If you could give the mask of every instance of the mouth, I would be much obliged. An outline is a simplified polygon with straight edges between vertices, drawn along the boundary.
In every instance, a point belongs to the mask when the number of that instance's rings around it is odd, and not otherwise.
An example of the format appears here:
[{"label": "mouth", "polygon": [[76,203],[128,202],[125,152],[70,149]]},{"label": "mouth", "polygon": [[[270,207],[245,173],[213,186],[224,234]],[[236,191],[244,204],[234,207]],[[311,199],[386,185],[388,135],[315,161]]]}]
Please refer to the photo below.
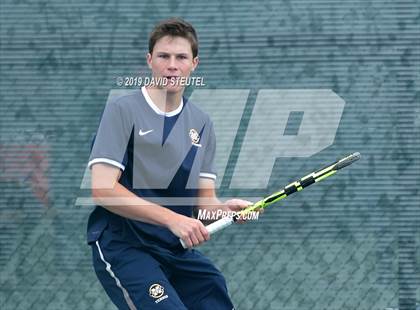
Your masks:
[{"label": "mouth", "polygon": [[180,81],[181,76],[177,76],[169,75],[164,77],[168,80],[168,87],[176,87],[181,86],[181,79]]}]

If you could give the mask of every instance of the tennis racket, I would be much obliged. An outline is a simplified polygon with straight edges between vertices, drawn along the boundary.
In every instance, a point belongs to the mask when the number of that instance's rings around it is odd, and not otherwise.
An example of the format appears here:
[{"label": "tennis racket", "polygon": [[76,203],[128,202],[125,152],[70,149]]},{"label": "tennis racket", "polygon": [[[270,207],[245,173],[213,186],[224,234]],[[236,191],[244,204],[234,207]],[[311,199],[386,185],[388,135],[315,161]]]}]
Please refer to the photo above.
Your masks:
[{"label": "tennis racket", "polygon": [[[310,185],[321,181],[335,174],[339,170],[350,165],[361,158],[361,153],[356,152],[341,159],[323,168],[309,174],[296,181],[289,184],[281,190],[270,195],[243,210],[232,217],[224,217],[206,226],[206,228],[211,235],[229,226],[245,215],[251,212],[256,211],[262,208],[265,208],[289,196],[294,193],[302,190]],[[182,239],[179,240],[184,248],[187,248]]]}]

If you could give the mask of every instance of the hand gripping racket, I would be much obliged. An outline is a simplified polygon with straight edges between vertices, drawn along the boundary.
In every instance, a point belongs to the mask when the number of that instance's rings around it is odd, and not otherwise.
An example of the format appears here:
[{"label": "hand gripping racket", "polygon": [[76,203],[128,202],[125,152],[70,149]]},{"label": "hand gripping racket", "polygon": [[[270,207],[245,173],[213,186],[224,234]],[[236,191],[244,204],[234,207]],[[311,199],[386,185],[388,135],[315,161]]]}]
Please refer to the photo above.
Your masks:
[{"label": "hand gripping racket", "polygon": [[[212,234],[225,228],[237,221],[240,217],[257,210],[269,206],[276,202],[285,198],[294,193],[302,190],[310,185],[325,179],[335,174],[339,170],[351,164],[360,159],[361,155],[358,151],[337,161],[323,168],[309,174],[296,181],[289,184],[281,190],[270,195],[243,210],[232,217],[224,217],[206,226],[206,228],[210,234]],[[186,246],[182,239],[179,240],[185,249]]]}]

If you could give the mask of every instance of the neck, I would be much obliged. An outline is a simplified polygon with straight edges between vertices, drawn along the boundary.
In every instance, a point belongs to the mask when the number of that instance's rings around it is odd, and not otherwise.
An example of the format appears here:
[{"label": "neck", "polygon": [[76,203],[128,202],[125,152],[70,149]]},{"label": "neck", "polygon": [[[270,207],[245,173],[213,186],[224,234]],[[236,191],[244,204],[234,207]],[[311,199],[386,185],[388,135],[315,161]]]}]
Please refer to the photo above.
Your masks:
[{"label": "neck", "polygon": [[167,90],[163,89],[156,88],[150,87],[146,87],[146,89],[150,97],[155,105],[162,111],[166,112],[170,112],[176,110],[179,106],[181,102],[182,96],[182,92],[168,92]]}]

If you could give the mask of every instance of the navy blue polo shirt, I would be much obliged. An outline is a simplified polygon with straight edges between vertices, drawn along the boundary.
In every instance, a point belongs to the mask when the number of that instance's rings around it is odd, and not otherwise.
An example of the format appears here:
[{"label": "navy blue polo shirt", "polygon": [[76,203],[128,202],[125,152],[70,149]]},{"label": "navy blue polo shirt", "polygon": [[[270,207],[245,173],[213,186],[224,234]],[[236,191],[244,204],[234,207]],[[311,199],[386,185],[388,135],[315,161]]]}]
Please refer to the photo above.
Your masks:
[{"label": "navy blue polo shirt", "polygon": [[[125,94],[108,99],[93,145],[89,161],[89,168],[98,163],[104,163],[117,167],[123,171],[119,183],[138,196],[186,216],[191,216],[197,191],[199,178],[207,178],[216,179],[214,160],[216,142],[213,126],[209,116],[192,103],[183,98],[178,108],[170,112],[163,112],[155,105],[144,87],[140,90],[129,91]],[[88,243],[96,242],[107,227],[112,230],[119,239],[139,245],[155,245],[171,248],[179,245],[179,239],[167,228],[122,217],[97,205],[88,220],[87,239]]]}]

